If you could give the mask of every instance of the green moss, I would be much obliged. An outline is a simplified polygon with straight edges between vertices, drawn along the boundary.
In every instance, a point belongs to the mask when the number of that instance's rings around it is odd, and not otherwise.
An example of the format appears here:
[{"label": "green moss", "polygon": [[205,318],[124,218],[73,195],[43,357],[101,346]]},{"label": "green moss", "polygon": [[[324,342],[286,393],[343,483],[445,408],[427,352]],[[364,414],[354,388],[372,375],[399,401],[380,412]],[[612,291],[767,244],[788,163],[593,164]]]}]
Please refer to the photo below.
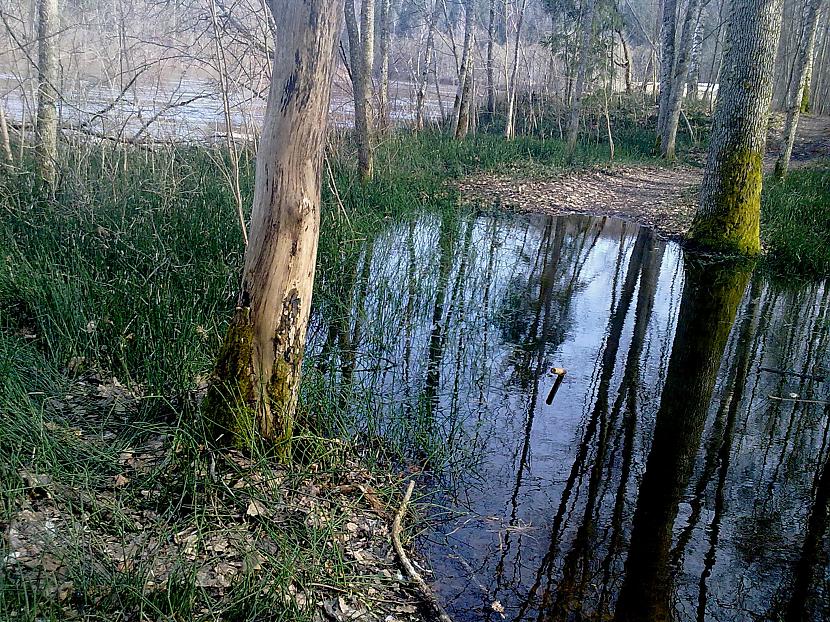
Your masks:
[{"label": "green moss", "polygon": [[202,413],[210,439],[224,444],[242,447],[250,446],[256,437],[256,423],[255,406],[257,399],[252,366],[253,362],[253,326],[250,320],[250,310],[246,308],[238,308],[227,332],[214,369],[214,377],[209,387],[207,395],[202,405]]},{"label": "green moss", "polygon": [[721,167],[721,178],[718,185],[720,192],[713,199],[716,204],[706,216],[696,215],[689,236],[694,245],[730,254],[755,255],[760,254],[760,201],[762,185],[762,171],[763,157],[761,153],[747,149],[741,149],[732,151],[724,160]]}]

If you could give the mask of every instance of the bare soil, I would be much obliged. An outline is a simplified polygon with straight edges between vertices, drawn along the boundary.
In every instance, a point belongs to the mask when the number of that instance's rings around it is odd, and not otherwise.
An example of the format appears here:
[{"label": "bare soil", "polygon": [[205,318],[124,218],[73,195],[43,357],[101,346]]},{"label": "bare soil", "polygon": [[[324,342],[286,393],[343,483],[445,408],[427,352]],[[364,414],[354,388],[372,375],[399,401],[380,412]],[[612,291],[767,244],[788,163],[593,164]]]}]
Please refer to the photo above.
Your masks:
[{"label": "bare soil", "polygon": [[[519,172],[475,174],[459,183],[465,201],[500,205],[521,212],[558,214],[575,213],[612,216],[634,221],[653,228],[664,237],[681,238],[689,229],[695,210],[696,190],[702,180],[702,161],[692,164],[664,165],[607,165],[584,170],[552,173],[550,177],[527,178]],[[811,165],[822,159],[830,159],[830,118],[802,114],[790,167],[795,168]],[[779,114],[771,124],[765,168],[768,173],[772,171],[779,150],[783,120]]]}]

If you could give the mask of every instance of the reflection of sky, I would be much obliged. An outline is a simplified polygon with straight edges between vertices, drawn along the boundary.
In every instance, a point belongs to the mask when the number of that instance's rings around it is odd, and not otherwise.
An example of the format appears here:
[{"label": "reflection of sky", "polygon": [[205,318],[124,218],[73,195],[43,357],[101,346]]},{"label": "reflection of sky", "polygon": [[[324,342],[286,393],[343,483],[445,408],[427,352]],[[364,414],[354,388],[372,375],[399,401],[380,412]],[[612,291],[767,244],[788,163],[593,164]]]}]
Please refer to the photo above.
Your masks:
[{"label": "reflection of sky", "polygon": [[[451,492],[434,500],[451,511],[421,543],[436,572],[439,592],[458,620],[477,620],[496,597],[515,616],[551,543],[551,528],[598,396],[600,370],[613,304],[619,304],[638,229],[617,221],[572,217],[558,223],[541,218],[481,216],[458,225],[444,224],[454,243],[439,328],[446,336],[440,355],[430,351],[440,260],[440,217],[430,217],[389,230],[371,242],[354,268],[357,282],[351,292],[349,334],[356,342],[354,428],[412,447],[414,418],[426,418],[425,385],[431,353],[441,373],[431,431],[434,443],[447,445],[452,465],[436,473]],[[766,616],[787,594],[793,561],[800,553],[817,465],[826,455],[824,406],[769,400],[793,392],[814,399],[827,399],[826,385],[757,370],[760,366],[807,371],[828,366],[828,289],[823,285],[788,291],[759,280],[757,312],[751,324],[750,371],[736,417],[727,471],[719,455],[724,426],[716,411],[731,390],[725,381],[736,357],[737,333],[733,328],[691,481],[675,522],[675,540],[687,530],[675,575],[673,603],[680,619],[696,619],[702,575],[707,588],[706,619],[745,620],[747,611]],[[621,583],[631,522],[671,350],[683,282],[682,255],[677,245],[658,243],[663,252],[655,285],[654,303],[641,351],[633,354],[640,364],[631,473],[623,488],[621,539],[614,549],[612,517],[621,475],[624,409],[613,415],[633,335],[639,287],[632,292],[608,389],[609,413],[605,454],[598,456],[596,435],[585,444],[584,464],[577,471],[564,511],[548,589],[557,591],[565,558],[586,515],[595,528],[584,554],[586,588],[579,598],[586,616],[596,615],[606,587],[612,601]],[[317,357],[326,339],[331,301],[322,300],[310,333]],[[569,370],[551,407],[544,400],[554,381],[551,365]],[[587,505],[589,471],[597,463],[603,471],[595,498]],[[551,293],[549,306],[537,306],[545,277]],[[725,510],[715,512],[719,482]],[[750,309],[746,296],[735,325]],[[539,340],[528,334],[536,320],[536,328]],[[413,447],[412,460],[423,458]],[[718,534],[711,554],[712,533]]]}]

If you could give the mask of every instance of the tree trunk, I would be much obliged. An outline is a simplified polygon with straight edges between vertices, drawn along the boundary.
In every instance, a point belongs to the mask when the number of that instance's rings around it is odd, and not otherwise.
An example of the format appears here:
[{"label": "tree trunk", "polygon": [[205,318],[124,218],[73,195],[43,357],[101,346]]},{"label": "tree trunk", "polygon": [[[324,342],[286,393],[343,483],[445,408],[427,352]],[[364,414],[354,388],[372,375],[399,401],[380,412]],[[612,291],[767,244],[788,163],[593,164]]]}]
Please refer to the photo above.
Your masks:
[{"label": "tree trunk", "polygon": [[568,125],[566,151],[567,160],[572,160],[575,151],[579,127],[582,101],[586,84],[588,63],[592,38],[596,0],[586,0],[581,22],[582,26],[582,36],[579,61]]},{"label": "tree trunk", "polygon": [[504,135],[506,139],[512,139],[515,135],[516,99],[517,101],[517,76],[519,57],[519,48],[524,16],[527,0],[522,0],[518,16],[515,42],[512,60],[512,65],[507,94],[507,108]]},{"label": "tree trunk", "polygon": [[808,0],[804,8],[804,16],[802,38],[798,47],[795,62],[793,86],[787,96],[786,109],[786,116],[783,134],[783,144],[775,166],[775,174],[780,177],[785,177],[788,171],[801,110],[803,97],[808,81],[808,71],[814,51],[820,4],[822,0]]},{"label": "tree trunk", "polygon": [[727,39],[730,43],[723,62],[723,72],[698,207],[690,234],[693,243],[718,250],[751,254],[760,253],[760,199],[762,183],[762,167],[772,90],[772,70],[781,24],[782,0],[733,0]]},{"label": "tree trunk", "polygon": [[496,9],[495,4],[496,0],[490,0],[489,9],[488,34],[486,69],[487,75],[487,108],[491,122],[494,117],[496,108],[495,78],[494,61],[495,32],[496,28]]},{"label": "tree trunk", "polygon": [[57,118],[57,63],[56,34],[58,23],[58,0],[38,0],[38,102],[35,150],[38,176],[41,183],[50,189],[54,186],[56,177],[58,116]]},{"label": "tree trunk", "polygon": [[705,23],[703,11],[706,3],[703,4],[697,15],[690,57],[687,84],[687,98],[691,101],[695,102],[699,100],[698,86],[700,78],[700,67]]},{"label": "tree trunk", "polygon": [[616,32],[620,40],[623,56],[623,63],[625,86],[626,93],[629,94],[632,92],[632,67],[631,56],[628,43],[621,29],[616,29]]},{"label": "tree trunk", "polygon": [[461,140],[465,138],[470,128],[471,122],[471,117],[470,113],[472,105],[474,76],[473,71],[473,59],[471,54],[466,67],[466,73],[463,83],[464,83],[455,134],[455,138]]},{"label": "tree trunk", "polygon": [[380,27],[379,48],[379,64],[378,75],[379,79],[378,102],[378,113],[379,129],[383,132],[387,131],[391,122],[391,114],[389,98],[389,54],[391,39],[390,21],[391,17],[391,0],[381,0],[379,22]]},{"label": "tree trunk", "polygon": [[470,67],[472,63],[473,29],[474,31],[474,4],[473,0],[465,0],[465,31],[457,92],[454,104],[452,123],[452,134],[458,138],[466,134],[466,119],[464,130],[461,129],[461,119],[462,111],[465,106],[464,98],[469,96],[471,90],[467,84],[471,74]]},{"label": "tree trunk", "polygon": [[374,56],[374,0],[364,0],[361,9],[361,17],[359,31],[353,0],[345,0],[345,18],[350,51],[351,72],[354,96],[356,145],[358,153],[358,173],[363,181],[371,179],[373,172],[373,148],[372,71]]},{"label": "tree trunk", "polygon": [[668,111],[672,79],[674,73],[675,57],[677,0],[663,0],[662,15],[659,88],[659,102],[657,132],[658,145],[664,133]]},{"label": "tree trunk", "polygon": [[680,43],[669,92],[666,116],[661,141],[661,156],[672,161],[675,157],[676,137],[682,103],[683,90],[686,84],[695,28],[699,15],[699,0],[689,0],[681,37]]},{"label": "tree trunk", "polygon": [[435,29],[437,21],[439,5],[438,0],[434,0],[433,8],[428,19],[427,30],[427,34],[424,53],[423,66],[420,77],[416,96],[415,129],[419,131],[423,129],[424,125],[424,106],[429,72],[432,65],[432,59],[434,44]]},{"label": "tree trunk", "polygon": [[222,346],[203,410],[216,441],[246,445],[261,437],[275,443],[279,457],[290,459],[290,447],[313,283],[318,238],[321,171],[336,40],[341,32],[341,0],[269,0],[268,6],[283,26],[280,43],[275,49],[272,80],[258,153],[249,244],[246,250],[242,284],[235,313]]},{"label": "tree trunk", "polygon": [[13,159],[8,130],[8,126],[4,107],[0,106],[0,142],[2,145],[3,160],[9,165],[13,164]]}]

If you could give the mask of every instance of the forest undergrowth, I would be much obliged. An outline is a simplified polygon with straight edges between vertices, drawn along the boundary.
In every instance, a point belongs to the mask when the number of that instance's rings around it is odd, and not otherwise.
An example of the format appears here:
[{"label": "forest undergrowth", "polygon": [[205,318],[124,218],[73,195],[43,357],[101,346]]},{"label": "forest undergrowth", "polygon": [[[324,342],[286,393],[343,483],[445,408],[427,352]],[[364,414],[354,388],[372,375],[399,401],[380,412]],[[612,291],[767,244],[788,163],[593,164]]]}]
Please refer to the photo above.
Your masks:
[{"label": "forest undergrowth", "polygon": [[[400,501],[405,479],[422,472],[398,438],[381,444],[350,434],[350,419],[359,406],[322,380],[313,355],[306,360],[294,465],[275,467],[265,447],[219,455],[204,440],[197,409],[234,305],[244,248],[232,191],[217,170],[228,170],[227,153],[207,147],[160,148],[154,151],[83,145],[66,149],[61,180],[53,200],[34,193],[30,170],[13,170],[0,181],[0,451],[0,522],[3,530],[0,611],[16,612],[16,620],[166,620],[311,620],[321,611],[336,619],[417,619],[419,603],[397,566],[389,541],[388,524]],[[323,205],[314,306],[329,315],[346,312],[351,292],[342,292],[342,266],[375,232],[428,211],[458,213],[479,208],[463,202],[456,181],[479,171],[565,169],[564,145],[560,140],[521,137],[509,142],[486,132],[459,143],[436,133],[387,135],[378,146],[375,179],[359,184],[348,137],[332,133],[323,175]],[[765,217],[785,241],[796,237],[798,210],[807,196],[819,228],[828,226],[827,173],[795,172],[787,182],[770,186]],[[657,165],[648,133],[634,129],[617,137],[616,161]],[[579,150],[576,167],[588,167],[607,161],[608,149],[600,140]],[[253,154],[242,152],[242,205],[251,205]],[[821,250],[821,239],[811,236],[782,261],[792,265]],[[772,249],[785,243],[768,237]]]}]

